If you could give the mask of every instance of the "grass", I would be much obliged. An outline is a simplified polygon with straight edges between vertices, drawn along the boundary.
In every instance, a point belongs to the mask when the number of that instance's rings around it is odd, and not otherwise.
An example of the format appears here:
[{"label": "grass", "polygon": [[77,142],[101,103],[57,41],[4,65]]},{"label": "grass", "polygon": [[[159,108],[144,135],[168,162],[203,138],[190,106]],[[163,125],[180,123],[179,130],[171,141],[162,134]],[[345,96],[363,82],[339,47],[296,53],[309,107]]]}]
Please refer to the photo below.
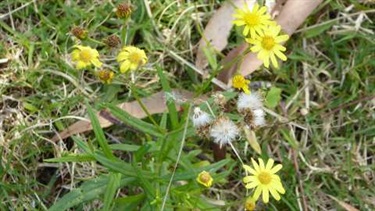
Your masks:
[{"label": "grass", "polygon": [[[105,1],[65,1],[48,2],[9,0],[0,2],[0,58],[9,58],[10,62],[0,65],[0,144],[1,152],[0,183],[1,210],[59,210],[73,206],[74,210],[121,209],[119,210],[194,208],[220,210],[234,210],[242,208],[247,193],[240,181],[244,175],[232,151],[228,150],[227,159],[214,163],[210,143],[197,139],[191,126],[186,128],[189,105],[180,113],[169,106],[169,114],[154,115],[141,121],[130,118],[128,114],[116,109],[115,104],[150,95],[161,90],[168,91],[170,87],[205,93],[210,92],[213,86],[203,86],[201,77],[169,52],[174,52],[187,61],[194,63],[195,46],[201,37],[200,33],[210,17],[223,1],[195,1],[191,3],[169,0],[152,2],[147,9],[143,1],[133,1],[135,8],[130,26],[125,33],[119,29],[123,23],[112,14],[115,4]],[[268,81],[282,90],[282,100],[273,111],[303,127],[292,126],[268,115],[268,126],[257,133],[262,149],[262,158],[273,157],[284,165],[280,173],[286,192],[279,203],[272,199],[269,205],[259,205],[262,210],[299,210],[304,207],[310,210],[345,210],[346,203],[360,210],[375,210],[374,198],[375,106],[375,47],[373,35],[374,4],[348,0],[331,0],[323,3],[305,22],[287,43],[288,59],[278,71],[261,69],[252,74],[253,81]],[[145,49],[150,63],[140,72],[135,85],[131,87],[127,77],[118,77],[112,85],[102,85],[92,73],[76,70],[70,65],[69,56],[74,42],[69,32],[75,24],[87,28],[91,38],[101,41],[106,36],[116,34],[129,43]],[[94,125],[94,131],[69,138],[63,142],[53,143],[50,137],[88,114],[95,123],[94,110],[104,107],[124,123],[104,129]],[[194,182],[199,170],[210,170],[215,180],[214,187],[208,190]],[[243,141],[235,144],[246,163],[256,154],[250,150],[244,151]],[[228,46],[235,47],[242,36],[234,29]],[[106,47],[88,39],[87,44],[101,50]],[[360,11],[367,15],[362,21],[358,19]],[[167,188],[169,195],[164,205],[163,201]],[[356,30],[356,19],[361,25]],[[109,55],[104,60],[111,62]],[[179,156],[179,166],[175,166]]]}]

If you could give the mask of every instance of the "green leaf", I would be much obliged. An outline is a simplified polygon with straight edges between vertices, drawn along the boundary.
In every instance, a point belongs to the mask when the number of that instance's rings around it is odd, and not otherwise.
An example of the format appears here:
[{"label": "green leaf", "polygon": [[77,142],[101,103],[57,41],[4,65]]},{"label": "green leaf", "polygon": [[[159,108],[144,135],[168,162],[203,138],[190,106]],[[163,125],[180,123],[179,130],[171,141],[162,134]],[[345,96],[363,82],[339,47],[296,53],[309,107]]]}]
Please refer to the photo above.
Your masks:
[{"label": "green leaf", "polygon": [[104,196],[104,206],[103,210],[110,210],[111,205],[117,190],[119,187],[120,186],[121,174],[112,172],[110,172],[109,176],[109,180]]},{"label": "green leaf", "polygon": [[57,162],[55,163],[64,162],[83,162],[94,161],[95,159],[92,155],[86,154],[71,154],[73,155],[68,155],[58,158],[45,159],[44,161],[47,162]]},{"label": "green leaf", "polygon": [[103,131],[97,118],[90,105],[88,104],[86,104],[86,105],[91,122],[92,127],[99,144],[101,147],[105,156],[111,159],[114,159],[115,157],[112,153],[111,149],[109,148],[109,144],[108,144]]},{"label": "green leaf", "polygon": [[[134,177],[138,178],[139,176],[135,173],[134,169],[130,164],[125,162],[118,159],[114,160],[111,160],[100,154],[94,154],[95,159],[110,170],[113,171],[118,172],[128,177]],[[154,176],[150,172],[142,171],[141,172],[145,178],[150,179],[152,179]]]},{"label": "green leaf", "polygon": [[119,198],[115,200],[117,210],[136,210],[137,206],[146,198],[146,195],[143,193],[140,194],[132,196],[122,197],[124,198]]},{"label": "green leaf", "polygon": [[279,103],[281,99],[281,94],[282,90],[281,89],[276,87],[272,87],[267,93],[265,101],[265,105],[270,108],[275,108]]},{"label": "green leaf", "polygon": [[283,136],[294,149],[297,149],[299,144],[298,143],[296,139],[290,134],[290,131],[286,131],[285,129],[281,129],[280,131]]},{"label": "green leaf", "polygon": [[335,24],[336,24],[336,21],[331,21],[333,22],[327,22],[319,25],[315,27],[309,29],[304,32],[305,36],[305,38],[311,38],[320,35],[325,31],[329,29]]},{"label": "green leaf", "polygon": [[[101,194],[103,194],[110,180],[108,175],[104,175],[97,178],[95,178],[85,182],[78,188],[74,189],[65,195],[52,206],[47,210],[52,211],[63,211],[92,200],[100,198]],[[135,178],[122,178],[119,187],[122,187],[135,181]]]},{"label": "green leaf", "polygon": [[134,117],[125,111],[121,109],[115,105],[111,104],[106,104],[106,106],[110,111],[113,115],[126,124],[139,130],[147,134],[157,137],[162,137],[164,136],[163,132],[153,125]]}]

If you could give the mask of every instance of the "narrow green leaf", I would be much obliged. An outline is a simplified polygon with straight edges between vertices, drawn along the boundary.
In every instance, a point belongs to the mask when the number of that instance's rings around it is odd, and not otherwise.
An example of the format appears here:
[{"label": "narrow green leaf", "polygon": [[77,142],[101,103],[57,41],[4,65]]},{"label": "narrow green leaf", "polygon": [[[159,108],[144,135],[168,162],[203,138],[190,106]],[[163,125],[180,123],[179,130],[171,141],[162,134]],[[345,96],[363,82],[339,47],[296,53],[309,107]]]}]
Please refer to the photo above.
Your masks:
[{"label": "narrow green leaf", "polygon": [[164,135],[158,128],[153,125],[143,121],[130,115],[130,114],[116,106],[117,105],[110,104],[106,104],[106,107],[110,110],[112,114],[127,125],[128,125],[137,129],[147,134],[158,137],[163,137]]},{"label": "narrow green leaf", "polygon": [[[47,210],[51,211],[62,211],[67,210],[73,207],[84,203],[101,197],[101,194],[103,194],[109,182],[109,175],[103,175],[98,178],[95,178],[85,182],[78,188],[73,190],[66,194],[61,198],[52,206]],[[122,187],[126,185],[131,184],[135,181],[135,178],[122,178],[119,187]]]},{"label": "narrow green leaf", "polygon": [[97,118],[90,105],[87,103],[86,105],[91,122],[92,127],[99,144],[101,147],[105,156],[111,159],[114,159],[115,157],[109,147],[109,145],[104,135],[104,133]]},{"label": "narrow green leaf", "polygon": [[332,21],[321,24],[318,26],[312,28],[304,32],[305,36],[305,38],[311,38],[317,36],[321,34],[325,31],[329,29],[335,24],[336,24],[336,21],[334,21],[330,22]]},{"label": "narrow green leaf", "polygon": [[106,190],[104,194],[104,206],[103,210],[110,210],[113,200],[117,190],[119,187],[121,178],[121,174],[119,173],[110,172],[109,177],[109,181]]},{"label": "narrow green leaf", "polygon": [[[175,129],[178,125],[178,115],[175,103],[175,99],[173,99],[173,94],[168,81],[164,74],[163,70],[159,67],[157,67],[158,76],[159,76],[163,90],[165,91],[167,95],[166,98],[166,102],[169,113],[170,119],[172,124],[172,128]],[[168,96],[168,94],[170,95],[172,96]]]},{"label": "narrow green leaf", "polygon": [[[114,160],[111,160],[100,154],[94,154],[95,159],[110,170],[113,171],[118,172],[128,177],[134,177],[138,178],[138,176],[135,172],[133,167],[128,163],[125,162],[118,159]],[[154,178],[154,176],[152,173],[145,171],[141,171],[141,172],[145,178],[150,179]]]},{"label": "narrow green leaf", "polygon": [[299,144],[298,144],[297,140],[296,140],[291,136],[290,131],[284,130],[286,129],[281,129],[280,131],[283,136],[294,149],[297,149]]},{"label": "narrow green leaf", "polygon": [[73,155],[68,155],[58,158],[45,159],[44,161],[47,162],[57,162],[55,163],[64,162],[83,162],[94,161],[95,159],[92,155],[86,154],[71,154]]}]

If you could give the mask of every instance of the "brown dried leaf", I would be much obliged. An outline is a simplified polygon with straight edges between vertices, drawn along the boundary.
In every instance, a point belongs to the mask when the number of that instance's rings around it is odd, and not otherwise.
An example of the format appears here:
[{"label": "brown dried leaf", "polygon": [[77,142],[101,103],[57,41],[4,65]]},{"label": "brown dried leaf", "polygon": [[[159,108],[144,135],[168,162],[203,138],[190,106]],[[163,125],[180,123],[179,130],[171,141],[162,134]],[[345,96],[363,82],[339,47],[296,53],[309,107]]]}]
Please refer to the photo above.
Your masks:
[{"label": "brown dried leaf", "polygon": [[[143,104],[145,105],[150,115],[165,112],[167,109],[166,105],[165,92],[161,91],[150,96],[142,99]],[[52,141],[56,141],[70,137],[72,135],[92,130],[91,124],[89,120],[82,120],[73,124],[52,138]],[[122,109],[137,118],[141,119],[147,117],[147,114],[143,110],[137,101],[127,102],[117,105]],[[110,116],[109,112],[103,111],[97,113],[98,120],[102,128],[108,127],[116,123],[116,119]],[[173,95],[183,100],[189,100],[193,98],[193,93],[183,90],[173,90]],[[177,110],[181,109],[178,105]]]},{"label": "brown dried leaf", "polygon": [[217,51],[221,51],[227,46],[228,42],[228,38],[230,31],[233,26],[232,20],[234,20],[233,15],[235,7],[233,6],[239,7],[243,7],[246,3],[250,5],[254,4],[254,0],[233,0],[224,2],[222,6],[216,11],[209,21],[205,28],[203,36],[199,42],[199,45],[197,53],[196,60],[195,64],[197,68],[203,70],[207,66],[208,62],[203,50],[203,49],[209,47],[213,47]]}]

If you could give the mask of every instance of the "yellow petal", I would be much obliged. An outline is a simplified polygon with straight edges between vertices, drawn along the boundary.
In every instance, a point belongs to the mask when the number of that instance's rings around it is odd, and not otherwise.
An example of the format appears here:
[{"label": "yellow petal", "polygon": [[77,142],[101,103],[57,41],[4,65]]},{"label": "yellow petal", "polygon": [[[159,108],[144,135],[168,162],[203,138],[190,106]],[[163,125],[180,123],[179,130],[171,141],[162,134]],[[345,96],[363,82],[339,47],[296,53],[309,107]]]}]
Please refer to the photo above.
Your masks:
[{"label": "yellow petal", "polygon": [[272,158],[268,160],[266,165],[266,169],[269,170],[271,170],[274,163],[274,161]]},{"label": "yellow petal", "polygon": [[281,52],[277,50],[274,51],[274,52],[278,58],[279,58],[284,61],[288,60],[287,59],[287,57]]},{"label": "yellow petal", "polygon": [[93,65],[97,67],[101,67],[102,66],[102,62],[98,61],[100,60],[96,58],[94,59],[91,60],[91,61]]},{"label": "yellow petal", "polygon": [[269,58],[265,59],[262,59],[263,62],[265,67],[268,68],[269,68],[269,63],[270,65]]},{"label": "yellow petal", "polygon": [[278,36],[275,38],[275,42],[280,43],[288,40],[289,38],[289,36],[287,35],[280,35],[282,36]]},{"label": "yellow petal", "polygon": [[129,53],[127,52],[120,52],[117,57],[117,62],[121,62],[128,59],[128,57]]},{"label": "yellow petal", "polygon": [[272,65],[276,68],[278,68],[278,63],[274,54],[275,53],[271,53],[270,57],[271,59]]},{"label": "yellow petal", "polygon": [[262,191],[262,189],[259,185],[255,190],[253,197],[255,201],[258,200],[259,197]]},{"label": "yellow petal", "polygon": [[274,174],[278,172],[282,167],[282,165],[281,164],[277,164],[276,166],[271,169],[271,173]]},{"label": "yellow petal", "polygon": [[246,23],[242,20],[234,20],[233,23],[234,24],[238,26],[246,25],[244,24]]},{"label": "yellow petal", "polygon": [[76,68],[79,69],[83,69],[90,65],[89,63],[86,63],[82,61],[78,61],[76,65]]},{"label": "yellow petal", "polygon": [[264,203],[268,203],[269,201],[269,192],[267,188],[263,188],[262,193],[262,198]]},{"label": "yellow petal", "polygon": [[247,176],[243,178],[243,182],[246,183],[252,182],[253,183],[257,183],[257,178],[254,176]]},{"label": "yellow petal", "polygon": [[248,172],[251,174],[256,174],[256,171],[254,169],[247,165],[243,165],[243,168]]},{"label": "yellow petal", "polygon": [[259,185],[258,183],[252,182],[253,183],[249,183],[245,185],[246,190],[247,189],[251,189]]},{"label": "yellow petal", "polygon": [[278,201],[279,201],[281,197],[280,196],[280,195],[275,189],[271,188],[269,190],[271,194],[273,197],[274,198]]},{"label": "yellow petal", "polygon": [[253,158],[251,158],[252,163],[254,168],[256,172],[259,172],[260,170],[259,166]]},{"label": "yellow petal", "polygon": [[265,165],[263,160],[260,158],[258,158],[259,166],[261,170],[265,169]]},{"label": "yellow petal", "polygon": [[71,54],[73,62],[74,61],[78,61],[80,57],[80,50],[76,49],[74,50],[73,50]]},{"label": "yellow petal", "polygon": [[283,194],[285,193],[285,189],[283,187],[281,182],[279,181],[273,181],[271,184],[272,188],[276,189],[279,193]]},{"label": "yellow petal", "polygon": [[120,68],[120,72],[123,73],[124,73],[129,70],[130,64],[128,61],[124,61],[126,62],[121,63]]}]

